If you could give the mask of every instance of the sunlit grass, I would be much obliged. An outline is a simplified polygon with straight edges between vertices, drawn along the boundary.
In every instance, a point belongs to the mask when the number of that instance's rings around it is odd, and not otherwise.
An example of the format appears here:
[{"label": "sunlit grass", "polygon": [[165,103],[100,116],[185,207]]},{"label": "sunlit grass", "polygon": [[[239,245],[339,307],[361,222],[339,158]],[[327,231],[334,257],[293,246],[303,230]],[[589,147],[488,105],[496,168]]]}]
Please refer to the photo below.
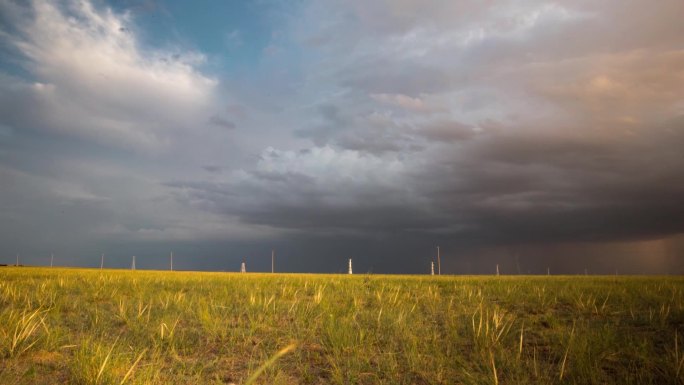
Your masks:
[{"label": "sunlit grass", "polygon": [[20,268],[0,269],[0,383],[39,384],[63,383],[84,384],[167,384],[171,383],[234,384],[291,384],[295,383],[382,384],[684,384],[684,297],[684,279],[669,277],[507,277],[458,277],[204,273]]}]

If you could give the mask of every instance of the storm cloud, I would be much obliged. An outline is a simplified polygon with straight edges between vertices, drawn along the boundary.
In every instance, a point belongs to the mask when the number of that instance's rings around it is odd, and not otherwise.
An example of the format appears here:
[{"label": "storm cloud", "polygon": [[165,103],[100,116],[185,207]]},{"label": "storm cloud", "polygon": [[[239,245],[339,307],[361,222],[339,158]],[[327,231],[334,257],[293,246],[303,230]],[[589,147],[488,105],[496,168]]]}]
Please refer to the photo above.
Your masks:
[{"label": "storm cloud", "polygon": [[[337,271],[345,256],[357,256],[362,269],[378,272],[425,272],[437,244],[444,250],[446,272],[486,273],[498,262],[510,272],[578,271],[665,273],[684,268],[684,179],[684,4],[680,1],[593,1],[556,3],[537,1],[474,2],[350,1],[305,2],[285,11],[274,4],[262,4],[271,29],[261,41],[231,25],[216,36],[240,35],[241,43],[221,52],[183,38],[155,42],[144,17],[130,10],[85,2],[2,2],[2,63],[0,81],[1,254],[9,258],[22,249],[39,256],[55,248],[77,255],[105,247],[124,258],[138,248],[155,257],[175,247],[199,258],[186,268],[223,269],[247,255],[260,255],[277,246],[290,261],[285,270]],[[235,51],[252,60],[235,70]]]}]

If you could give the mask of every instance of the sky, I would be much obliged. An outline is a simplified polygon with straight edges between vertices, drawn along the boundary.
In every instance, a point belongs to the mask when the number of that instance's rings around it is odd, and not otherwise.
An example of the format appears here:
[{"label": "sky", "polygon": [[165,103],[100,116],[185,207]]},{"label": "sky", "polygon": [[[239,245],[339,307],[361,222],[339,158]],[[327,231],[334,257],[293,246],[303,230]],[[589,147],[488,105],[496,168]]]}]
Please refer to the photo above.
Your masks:
[{"label": "sky", "polygon": [[204,1],[0,0],[0,263],[47,264],[54,253],[56,265],[95,267],[105,253],[105,267],[127,268],[135,254],[137,268],[166,269],[171,250],[177,269],[237,271],[244,259],[249,271],[270,271],[272,249],[276,252],[276,271],[345,273],[349,257],[358,273],[428,273],[439,245],[442,274],[492,274],[497,264],[503,274],[584,274],[684,274],[684,22],[684,1],[595,0],[539,1],[302,0]]}]

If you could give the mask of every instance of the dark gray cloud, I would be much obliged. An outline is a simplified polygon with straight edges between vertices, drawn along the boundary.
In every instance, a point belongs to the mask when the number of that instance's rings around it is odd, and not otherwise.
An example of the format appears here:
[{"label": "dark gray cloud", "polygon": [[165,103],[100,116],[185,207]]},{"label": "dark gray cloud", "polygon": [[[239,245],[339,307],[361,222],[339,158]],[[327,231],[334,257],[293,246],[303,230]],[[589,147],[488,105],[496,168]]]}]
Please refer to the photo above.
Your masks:
[{"label": "dark gray cloud", "polygon": [[205,165],[207,166],[202,166],[203,169],[208,172],[213,173],[218,173],[222,171],[222,169],[220,166],[210,165]]},{"label": "dark gray cloud", "polygon": [[[335,150],[328,147],[305,153],[266,152],[258,166],[259,170],[234,183],[192,185],[187,199],[210,202],[210,208],[240,216],[245,222],[276,226],[294,230],[359,232],[371,236],[384,232],[430,232],[450,234],[455,240],[491,242],[533,242],[580,240],[607,240],[675,234],[684,231],[684,211],[679,198],[684,192],[684,184],[678,178],[684,171],[684,165],[677,151],[682,143],[669,135],[657,139],[636,138],[615,142],[602,142],[596,138],[558,137],[534,131],[524,134],[512,135],[483,133],[465,147],[455,148],[445,142],[439,158],[412,165],[411,159],[427,157],[423,152],[382,157],[353,150]],[[329,175],[329,167],[337,172]]]},{"label": "dark gray cloud", "polygon": [[224,118],[220,116],[214,115],[209,120],[210,123],[217,126],[227,129],[232,130],[230,129],[235,129],[236,127],[235,123]]},{"label": "dark gray cloud", "polygon": [[455,121],[438,121],[419,128],[417,134],[431,141],[447,143],[467,140],[473,138],[478,134],[478,130],[474,127]]}]

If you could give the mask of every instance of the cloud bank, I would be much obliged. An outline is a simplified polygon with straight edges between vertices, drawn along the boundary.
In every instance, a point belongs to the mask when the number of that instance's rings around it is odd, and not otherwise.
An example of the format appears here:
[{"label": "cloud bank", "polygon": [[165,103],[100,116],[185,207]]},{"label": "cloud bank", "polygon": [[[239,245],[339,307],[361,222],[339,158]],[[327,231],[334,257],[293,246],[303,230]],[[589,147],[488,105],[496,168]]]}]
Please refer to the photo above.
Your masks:
[{"label": "cloud bank", "polygon": [[[88,234],[89,243],[146,242],[152,251],[165,249],[163,242],[210,245],[203,252],[217,256],[239,241],[244,248],[265,243],[285,245],[303,261],[354,253],[369,256],[369,266],[412,271],[437,243],[453,251],[446,256],[455,269],[514,258],[576,270],[562,261],[571,255],[586,256],[603,268],[620,262],[620,252],[635,271],[661,272],[681,263],[681,234],[684,230],[684,159],[680,153],[684,145],[684,3],[667,0],[655,6],[644,1],[572,2],[514,1],[496,3],[459,1],[426,4],[417,1],[305,2],[294,8],[267,13],[276,28],[261,46],[230,25],[219,36],[240,36],[230,50],[261,50],[262,54],[247,72],[233,73],[206,64],[220,61],[215,55],[173,46],[151,47],[140,42],[146,28],[131,14],[84,2],[67,2],[65,6],[38,1],[26,6],[3,2],[3,18],[13,22],[2,33],[3,48],[16,59],[0,76],[1,164],[13,187],[3,187],[4,216],[24,225],[12,242],[33,227],[50,239],[52,231],[32,224],[61,201],[80,202],[68,227],[70,234]],[[614,262],[597,262],[605,254],[616,254]],[[666,242],[668,247],[645,247],[653,242]],[[41,190],[40,196],[23,192]]]}]

